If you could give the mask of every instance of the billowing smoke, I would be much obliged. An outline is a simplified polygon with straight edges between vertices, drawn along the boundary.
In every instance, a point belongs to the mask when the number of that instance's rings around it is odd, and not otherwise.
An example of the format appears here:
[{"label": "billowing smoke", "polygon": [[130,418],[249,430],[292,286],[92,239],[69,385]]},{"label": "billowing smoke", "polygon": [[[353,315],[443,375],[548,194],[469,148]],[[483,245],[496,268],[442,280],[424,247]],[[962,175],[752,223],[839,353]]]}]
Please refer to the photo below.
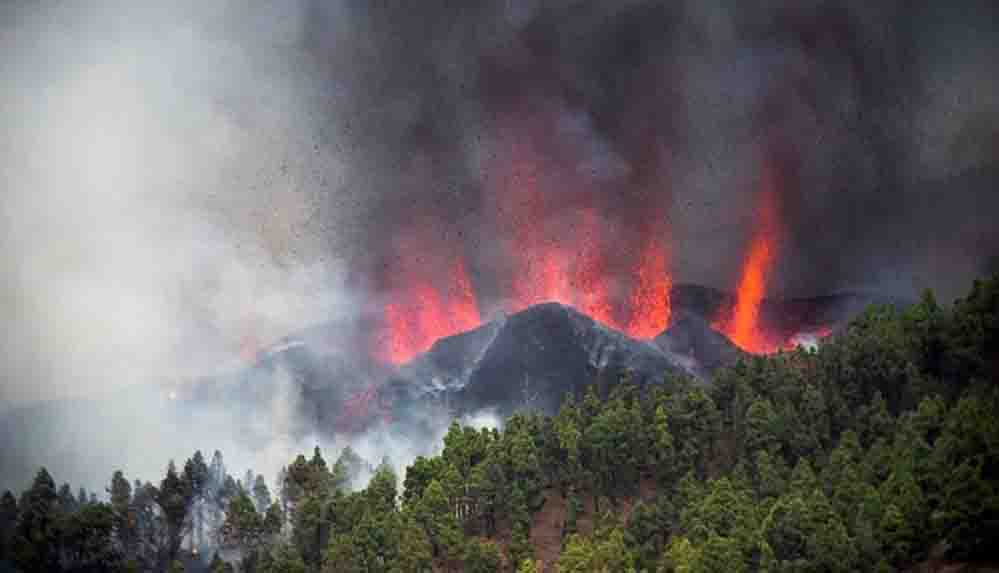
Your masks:
[{"label": "billowing smoke", "polygon": [[[151,2],[16,0],[0,3],[0,132],[4,357],[0,408],[42,399],[72,399],[34,435],[5,435],[5,459],[49,462],[59,479],[83,480],[96,489],[114,466],[152,480],[168,458],[221,447],[234,467],[270,471],[315,441],[289,413],[296,396],[276,394],[267,412],[248,427],[261,446],[249,449],[232,438],[253,417],[239,403],[189,412],[188,432],[173,433],[176,412],[160,395],[162,385],[236,370],[285,335],[318,323],[344,324],[344,337],[325,340],[327,352],[353,353],[356,331],[371,337],[380,357],[400,361],[438,336],[554,295],[623,330],[649,337],[668,319],[669,307],[656,308],[671,284],[697,283],[735,291],[759,231],[761,192],[773,186],[780,214],[764,297],[806,296],[853,289],[908,296],[928,286],[952,297],[997,259],[999,93],[997,9],[994,3],[831,2],[563,1],[372,2],[293,0]],[[372,463],[380,447],[398,464],[414,449],[370,438],[359,446]],[[108,409],[107,427],[74,422],[84,398],[86,407]],[[92,459],[92,472],[57,460]]]},{"label": "billowing smoke", "polygon": [[[286,2],[258,3],[250,11],[231,3],[29,2],[0,4],[0,68],[5,86],[0,97],[0,169],[3,173],[1,313],[5,353],[0,400],[2,410],[37,400],[63,400],[52,408],[25,406],[4,418],[2,485],[21,487],[39,463],[48,465],[57,477],[100,491],[114,468],[121,467],[131,477],[158,479],[169,456],[181,462],[195,450],[223,449],[237,471],[252,466],[270,478],[292,449],[249,451],[237,442],[237,421],[252,417],[238,405],[194,411],[182,423],[164,393],[178,382],[241,368],[263,347],[304,326],[321,321],[350,321],[365,299],[346,288],[347,263],[331,230],[357,218],[349,200],[335,209],[324,206],[343,190],[340,157],[333,143],[322,143],[322,99],[331,89],[318,81],[313,59],[301,49],[305,10]],[[294,435],[289,405],[275,399],[273,412],[254,413],[274,424],[253,429],[268,436]]]},{"label": "billowing smoke", "polygon": [[[344,98],[330,98],[330,116],[349,143],[351,180],[371,191],[364,195],[385,224],[366,227],[364,237],[380,256],[362,255],[371,275],[395,270],[393,240],[415,232],[406,226],[422,217],[443,242],[467,252],[477,287],[489,303],[508,296],[519,269],[503,259],[524,224],[546,228],[543,240],[579,248],[578,209],[598,211],[609,255],[626,271],[644,233],[656,233],[670,248],[674,280],[734,289],[757,222],[754,210],[768,156],[777,165],[782,216],[781,254],[769,295],[794,296],[821,294],[841,289],[865,289],[909,295],[931,285],[953,296],[996,255],[997,234],[986,213],[995,207],[998,75],[991,64],[997,52],[994,3],[969,2],[953,7],[905,2],[772,2],[750,7],[726,2],[465,2],[460,6],[432,0],[415,11],[401,3],[312,3],[307,47],[323,61],[331,85],[346,86]],[[523,208],[525,187],[534,186],[542,198],[516,212],[518,230],[504,229],[504,201],[514,194]]]}]

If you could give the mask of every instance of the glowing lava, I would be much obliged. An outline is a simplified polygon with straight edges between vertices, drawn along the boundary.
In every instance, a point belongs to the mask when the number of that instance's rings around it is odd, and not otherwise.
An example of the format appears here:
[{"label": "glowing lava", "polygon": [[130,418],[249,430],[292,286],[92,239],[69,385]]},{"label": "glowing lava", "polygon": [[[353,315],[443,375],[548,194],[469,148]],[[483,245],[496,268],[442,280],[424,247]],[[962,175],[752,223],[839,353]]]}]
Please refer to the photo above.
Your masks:
[{"label": "glowing lava", "polygon": [[763,176],[762,204],[759,209],[759,224],[744,263],[741,277],[736,294],[736,301],[729,317],[715,321],[714,327],[724,333],[737,345],[744,350],[754,353],[772,353],[780,348],[782,342],[765,332],[760,319],[760,308],[766,294],[768,276],[776,259],[778,238],[777,191],[771,166],[768,161],[764,169]]},{"label": "glowing lava", "polygon": [[672,281],[669,273],[667,252],[663,246],[652,239],[645,245],[635,276],[636,283],[630,301],[630,318],[626,331],[630,335],[637,338],[651,339],[658,335],[669,325],[671,317],[671,295]]},{"label": "glowing lava", "polygon": [[603,243],[602,224],[594,209],[583,209],[579,215],[580,229],[578,242],[580,246],[575,263],[573,286],[575,287],[574,306],[595,320],[614,328],[621,329],[616,316],[611,285],[609,283],[606,255],[607,245]]},{"label": "glowing lava", "polygon": [[481,318],[478,301],[466,266],[463,260],[459,258],[453,263],[451,275],[452,279],[448,296],[450,304],[449,311],[451,315],[451,326],[461,331],[473,329],[481,323]]},{"label": "glowing lava", "polygon": [[[644,233],[641,249],[633,255],[625,249],[621,231],[631,226],[603,215],[596,191],[589,192],[593,183],[572,170],[559,169],[560,154],[541,152],[558,146],[547,140],[549,133],[535,125],[516,124],[521,130],[502,130],[487,166],[487,208],[502,256],[489,259],[498,263],[495,268],[480,269],[495,288],[494,293],[508,312],[517,312],[539,303],[556,302],[575,307],[595,320],[637,338],[653,339],[669,325],[671,314],[671,288],[669,235],[661,229]],[[403,364],[430,347],[436,339],[476,328],[481,322],[479,301],[463,257],[454,255],[454,246],[447,241],[428,239],[428,234],[442,222],[425,220],[395,237],[394,256],[386,266],[384,293],[387,299],[378,344],[380,358],[394,364]],[[568,195],[550,189],[578,188],[584,191]],[[446,262],[441,253],[452,253]]]},{"label": "glowing lava", "polygon": [[499,228],[509,236],[509,256],[511,263],[511,291],[510,310],[517,311],[542,302],[558,302],[567,304],[572,301],[572,288],[570,280],[571,259],[555,229],[548,228],[545,224],[547,213],[552,209],[541,190],[541,169],[535,160],[535,156],[527,142],[515,142],[511,147],[511,165],[499,188],[495,190],[494,196],[499,198],[499,207],[496,212]]},{"label": "glowing lava", "polygon": [[[430,348],[436,340],[475,328],[481,323],[479,307],[466,265],[462,257],[454,257],[446,266],[436,261],[429,262],[404,249],[389,270],[393,283],[401,286],[391,292],[391,301],[385,305],[379,353],[382,359],[394,364],[402,364]],[[446,272],[435,271],[445,266]]]}]

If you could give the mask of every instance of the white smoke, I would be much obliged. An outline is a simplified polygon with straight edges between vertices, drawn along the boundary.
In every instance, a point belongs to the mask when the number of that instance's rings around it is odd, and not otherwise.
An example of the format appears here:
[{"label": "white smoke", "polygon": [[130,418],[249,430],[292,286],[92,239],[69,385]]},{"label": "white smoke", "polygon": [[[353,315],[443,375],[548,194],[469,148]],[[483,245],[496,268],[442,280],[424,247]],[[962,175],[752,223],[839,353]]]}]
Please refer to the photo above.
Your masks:
[{"label": "white smoke", "polygon": [[[250,10],[230,2],[39,1],[0,4],[0,72],[8,89],[0,90],[0,170],[2,174],[0,319],[5,350],[0,397],[5,439],[0,457],[0,487],[22,487],[39,465],[47,465],[56,478],[99,491],[118,467],[130,478],[157,481],[171,457],[180,464],[196,450],[222,450],[233,467],[276,471],[302,443],[293,413],[298,397],[282,375],[265,412],[249,412],[240,404],[191,407],[181,413],[164,388],[183,394],[185,385],[176,382],[238,370],[253,351],[310,324],[350,318],[364,302],[345,287],[344,261],[336,256],[337,221],[354,216],[346,199],[342,211],[322,212],[319,197],[346,193],[340,182],[341,162],[335,141],[323,139],[317,119],[323,93],[300,42],[306,16],[300,3],[260,1]],[[35,410],[36,401],[63,401]]]}]

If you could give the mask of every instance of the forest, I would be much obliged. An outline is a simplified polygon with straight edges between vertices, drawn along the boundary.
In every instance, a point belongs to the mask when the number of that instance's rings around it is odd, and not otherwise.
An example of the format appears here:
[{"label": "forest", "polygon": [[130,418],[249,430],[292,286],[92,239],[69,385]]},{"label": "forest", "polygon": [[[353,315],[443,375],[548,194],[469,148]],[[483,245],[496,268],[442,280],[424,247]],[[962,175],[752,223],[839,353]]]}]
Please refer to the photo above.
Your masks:
[{"label": "forest", "polygon": [[350,488],[369,465],[348,448],[335,460],[325,460],[320,449],[290,461],[272,485],[250,472],[238,479],[228,474],[220,451],[207,458],[199,451],[179,465],[170,460],[159,483],[134,481],[110,467],[107,489],[99,495],[61,485],[43,467],[24,493],[5,492],[0,501],[0,571],[239,571],[260,573],[337,572],[687,572],[691,573],[900,571],[949,563],[999,564],[999,326],[999,276],[977,281],[966,297],[944,306],[929,292],[910,307],[873,306],[816,348],[749,357],[717,373],[709,383],[674,375],[665,384],[639,387],[624,375],[614,383],[568,397],[555,415],[524,411],[507,419],[500,429],[475,429],[452,424],[436,456],[417,458],[400,477],[382,460],[364,489]]}]

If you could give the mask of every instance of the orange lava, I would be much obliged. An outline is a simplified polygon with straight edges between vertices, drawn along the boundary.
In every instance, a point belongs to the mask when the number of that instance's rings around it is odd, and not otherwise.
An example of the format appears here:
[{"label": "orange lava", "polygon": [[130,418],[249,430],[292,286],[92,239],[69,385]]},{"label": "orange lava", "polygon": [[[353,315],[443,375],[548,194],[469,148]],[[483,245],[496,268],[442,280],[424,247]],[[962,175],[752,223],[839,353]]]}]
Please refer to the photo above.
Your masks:
[{"label": "orange lava", "polygon": [[[390,301],[385,306],[378,354],[386,361],[395,364],[402,364],[430,348],[436,340],[475,328],[481,323],[479,307],[467,268],[462,257],[456,256],[445,265],[437,261],[430,262],[404,247],[388,270],[392,284],[399,287],[391,290]],[[448,271],[438,275],[434,270],[444,265]]]},{"label": "orange lava", "polygon": [[630,301],[630,310],[631,316],[625,332],[636,338],[651,339],[658,335],[669,325],[671,316],[671,295],[672,281],[668,268],[668,258],[666,249],[652,238],[644,248],[636,273],[636,283]]},{"label": "orange lava", "polygon": [[594,209],[583,209],[579,216],[579,245],[573,281],[575,289],[573,304],[580,310],[595,320],[614,328],[621,329],[614,307],[612,290],[608,276],[606,246],[604,242],[602,224]]},{"label": "orange lava", "polygon": [[570,251],[556,231],[545,226],[545,215],[551,208],[540,189],[542,173],[528,142],[517,142],[512,147],[508,174],[494,193],[499,197],[498,224],[502,232],[509,236],[511,267],[511,291],[510,310],[517,311],[542,302],[556,302],[567,304],[572,303],[573,291],[570,279],[572,257]]},{"label": "orange lava", "polygon": [[765,166],[763,177],[762,203],[759,209],[758,226],[745,259],[736,294],[736,301],[729,316],[716,320],[714,326],[729,337],[739,348],[754,353],[774,353],[781,347],[783,341],[765,331],[760,319],[760,309],[766,295],[768,276],[776,260],[778,243],[778,218],[777,191],[770,163]]},{"label": "orange lava", "polygon": [[[634,261],[629,260],[620,236],[614,234],[624,224],[603,218],[594,194],[579,193],[575,201],[567,203],[564,195],[547,191],[556,188],[588,184],[563,173],[559,178],[546,162],[553,160],[539,151],[548,134],[534,126],[501,138],[488,163],[486,182],[493,229],[505,256],[498,268],[488,270],[507,311],[517,312],[539,303],[556,302],[573,306],[595,320],[637,338],[653,339],[670,324],[672,282],[667,232],[648,233]],[[379,333],[378,355],[388,363],[403,364],[430,347],[436,339],[476,328],[481,322],[479,299],[462,256],[454,256],[444,264],[439,253],[448,252],[448,242],[427,240],[427,229],[434,229],[434,223],[424,221],[416,232],[411,228],[396,237],[394,257],[386,267],[387,285],[382,329]],[[523,136],[534,132],[537,138]]]},{"label": "orange lava", "polygon": [[451,289],[448,294],[450,305],[448,309],[451,315],[451,326],[459,331],[465,331],[477,327],[481,322],[481,316],[478,302],[471,279],[463,259],[457,258],[452,267],[452,280],[450,285]]}]

